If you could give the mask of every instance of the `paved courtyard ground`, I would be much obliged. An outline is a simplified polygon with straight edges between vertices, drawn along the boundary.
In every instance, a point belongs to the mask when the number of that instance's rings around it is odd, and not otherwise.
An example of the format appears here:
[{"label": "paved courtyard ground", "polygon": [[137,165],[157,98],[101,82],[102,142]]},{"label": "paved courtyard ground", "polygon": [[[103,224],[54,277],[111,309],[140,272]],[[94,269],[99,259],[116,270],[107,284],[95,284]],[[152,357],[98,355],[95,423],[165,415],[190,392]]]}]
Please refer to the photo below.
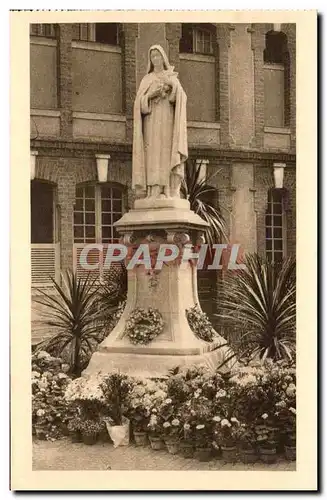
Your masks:
[{"label": "paved courtyard ground", "polygon": [[120,447],[115,449],[111,443],[100,443],[90,446],[80,443],[72,443],[69,439],[65,439],[52,442],[46,441],[33,441],[33,470],[158,470],[252,470],[291,471],[296,470],[295,462],[289,462],[279,459],[276,464],[266,465],[260,462],[249,465],[238,462],[234,464],[227,463],[221,460],[215,459],[207,463],[202,463],[195,459],[186,459],[178,455],[172,455],[165,451],[154,451],[149,447],[137,447],[133,445],[126,447]]}]

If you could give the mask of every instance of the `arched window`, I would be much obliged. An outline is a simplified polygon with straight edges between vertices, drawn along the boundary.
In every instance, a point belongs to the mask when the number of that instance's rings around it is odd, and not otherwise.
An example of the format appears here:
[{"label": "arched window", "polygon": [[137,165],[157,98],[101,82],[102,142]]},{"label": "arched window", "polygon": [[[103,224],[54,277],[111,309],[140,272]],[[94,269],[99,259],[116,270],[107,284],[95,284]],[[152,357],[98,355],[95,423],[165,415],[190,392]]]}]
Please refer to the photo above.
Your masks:
[{"label": "arched window", "polygon": [[38,36],[50,38],[56,38],[56,29],[55,24],[51,24],[47,23],[48,24],[30,24],[30,35],[33,36]]},{"label": "arched window", "polygon": [[187,102],[187,115],[189,121],[207,122],[211,123],[217,121],[218,112],[217,99],[217,90],[219,85],[218,78],[218,61],[219,57],[216,33],[216,26],[204,23],[198,24],[183,24],[182,26],[182,35],[180,41],[180,78],[184,89],[188,97]]},{"label": "arched window", "polygon": [[268,193],[268,202],[266,214],[266,255],[268,260],[273,261],[279,261],[286,256],[286,217],[284,204],[283,189],[270,189]]},{"label": "arched window", "polygon": [[265,125],[273,127],[283,127],[289,125],[290,115],[290,81],[289,55],[287,45],[287,36],[281,32],[269,31],[266,35],[266,40],[264,52],[264,86],[265,108]]},{"label": "arched window", "polygon": [[73,24],[73,40],[87,41],[94,42],[111,45],[120,45],[120,27],[119,23],[83,23],[79,24]]},{"label": "arched window", "polygon": [[84,246],[93,243],[102,244],[103,249],[91,249],[87,258],[87,262],[91,264],[99,264],[98,268],[94,270],[94,275],[101,279],[110,271],[104,266],[107,253],[108,244],[113,243],[118,243],[119,239],[119,235],[114,226],[114,222],[118,221],[122,216],[124,209],[124,195],[123,186],[116,184],[89,184],[81,184],[76,187],[76,199],[74,209],[74,249],[73,256],[74,268],[77,272],[79,276],[87,275],[89,271],[82,266],[80,262],[80,256]]}]

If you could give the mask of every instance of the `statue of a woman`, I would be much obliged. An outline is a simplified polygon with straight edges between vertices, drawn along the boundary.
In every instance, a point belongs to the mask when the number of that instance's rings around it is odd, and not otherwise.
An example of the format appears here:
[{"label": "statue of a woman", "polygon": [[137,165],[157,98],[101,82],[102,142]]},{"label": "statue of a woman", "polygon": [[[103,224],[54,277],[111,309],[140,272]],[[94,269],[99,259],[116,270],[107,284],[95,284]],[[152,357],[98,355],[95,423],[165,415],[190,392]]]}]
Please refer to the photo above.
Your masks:
[{"label": "statue of a woman", "polygon": [[148,69],[139,86],[134,105],[133,169],[133,188],[146,193],[146,197],[180,197],[180,186],[184,173],[184,163],[188,157],[187,136],[186,103],[186,95],[178,79],[178,75],[170,65],[167,56],[160,45],[153,45],[148,52]]}]

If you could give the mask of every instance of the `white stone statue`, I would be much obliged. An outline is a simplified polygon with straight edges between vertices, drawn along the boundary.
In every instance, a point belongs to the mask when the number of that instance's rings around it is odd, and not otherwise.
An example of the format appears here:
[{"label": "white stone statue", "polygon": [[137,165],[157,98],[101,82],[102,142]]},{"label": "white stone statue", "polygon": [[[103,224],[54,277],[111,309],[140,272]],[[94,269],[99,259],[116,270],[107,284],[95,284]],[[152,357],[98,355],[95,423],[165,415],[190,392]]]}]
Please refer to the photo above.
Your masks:
[{"label": "white stone statue", "polygon": [[178,79],[178,75],[170,65],[167,57],[161,45],[152,45],[148,52],[148,69],[140,84],[134,104],[133,170],[133,187],[136,191],[146,193],[146,198],[180,198],[180,186],[184,173],[184,163],[188,156],[186,106],[186,95]]}]

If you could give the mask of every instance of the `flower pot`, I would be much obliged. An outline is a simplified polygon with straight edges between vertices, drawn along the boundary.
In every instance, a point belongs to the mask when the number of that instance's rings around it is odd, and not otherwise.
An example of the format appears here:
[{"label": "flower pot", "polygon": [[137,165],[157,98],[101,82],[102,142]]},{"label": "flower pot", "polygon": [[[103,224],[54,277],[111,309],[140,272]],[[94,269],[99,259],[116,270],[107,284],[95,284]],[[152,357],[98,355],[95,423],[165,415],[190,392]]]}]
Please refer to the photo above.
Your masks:
[{"label": "flower pot", "polygon": [[179,449],[179,441],[175,439],[171,439],[167,438],[169,439],[165,439],[165,443],[168,451],[170,454],[177,454]]},{"label": "flower pot", "polygon": [[82,440],[84,444],[88,445],[92,445],[96,444],[96,443],[98,439],[98,434],[96,433],[89,434],[83,433],[82,436]]},{"label": "flower pot", "polygon": [[243,463],[247,463],[247,464],[251,463],[255,463],[258,459],[258,455],[255,449],[256,448],[243,448],[241,451],[241,459]]},{"label": "flower pot", "polygon": [[179,448],[181,455],[185,458],[192,458],[194,455],[194,447],[192,443],[182,441]]},{"label": "flower pot", "polygon": [[122,422],[123,420],[123,425],[116,425],[112,426],[107,420],[106,423],[107,429],[111,439],[112,439],[115,448],[121,446],[128,446],[130,439],[130,420],[123,416]]},{"label": "flower pot", "polygon": [[287,460],[291,461],[295,461],[296,459],[296,446],[291,446],[285,445],[285,456]]},{"label": "flower pot", "polygon": [[221,447],[222,455],[222,459],[226,461],[227,462],[236,462],[237,450],[236,446],[232,445],[233,446],[222,445]]},{"label": "flower pot", "polygon": [[156,450],[161,450],[165,449],[165,444],[161,437],[159,436],[151,436],[150,434],[149,438],[150,444],[152,449],[158,451]]},{"label": "flower pot", "polygon": [[37,425],[35,428],[36,438],[40,440],[46,440],[46,434],[47,434],[45,429],[41,427],[37,427]]},{"label": "flower pot", "polygon": [[137,431],[134,431],[134,435],[135,443],[136,446],[147,446],[148,442],[147,432]]},{"label": "flower pot", "polygon": [[276,449],[275,447],[269,447],[266,448],[262,446],[259,450],[260,457],[263,462],[268,464],[275,463],[276,461],[277,456]]},{"label": "flower pot", "polygon": [[80,431],[72,431],[70,435],[71,435],[71,441],[74,443],[78,443],[83,441],[82,434]]},{"label": "flower pot", "polygon": [[201,462],[206,462],[210,461],[211,457],[211,448],[207,447],[205,448],[196,448],[194,455],[196,459],[200,461]]}]

